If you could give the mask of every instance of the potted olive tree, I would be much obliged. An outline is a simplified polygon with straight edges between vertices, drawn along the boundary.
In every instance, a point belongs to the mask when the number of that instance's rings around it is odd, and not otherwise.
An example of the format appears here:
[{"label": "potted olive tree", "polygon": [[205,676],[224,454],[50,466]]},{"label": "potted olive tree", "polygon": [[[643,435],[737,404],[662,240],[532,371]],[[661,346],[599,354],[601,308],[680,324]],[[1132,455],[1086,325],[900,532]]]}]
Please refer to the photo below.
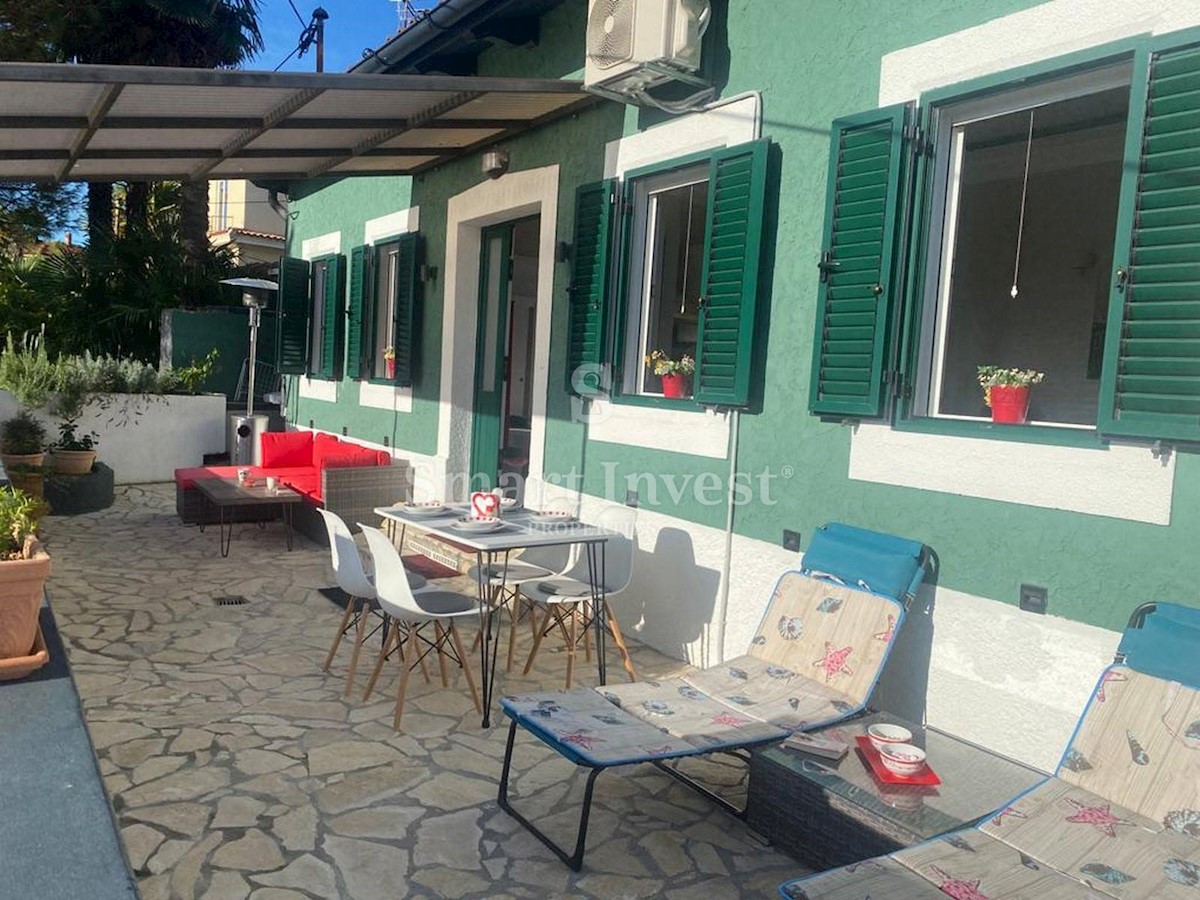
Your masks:
[{"label": "potted olive tree", "polygon": [[47,440],[46,430],[42,423],[27,410],[21,410],[18,414],[4,422],[0,429],[0,454],[10,481],[15,486],[38,498],[43,495],[43,465]]},{"label": "potted olive tree", "polygon": [[1031,369],[1024,370],[989,365],[977,367],[978,381],[984,392],[985,403],[991,410],[993,423],[1022,424],[1027,420],[1030,396],[1032,386],[1042,382],[1045,374]]},{"label": "potted olive tree", "polygon": [[0,488],[0,679],[20,677],[46,662],[45,648],[34,646],[39,643],[38,620],[45,582],[50,573],[50,558],[36,538],[38,520],[44,508],[40,501],[15,488]]},{"label": "potted olive tree", "polygon": [[68,475],[82,475],[91,472],[96,456],[97,435],[93,432],[80,434],[78,430],[78,421],[74,418],[67,418],[62,421],[59,432],[59,439],[50,447],[55,471],[59,474]]}]

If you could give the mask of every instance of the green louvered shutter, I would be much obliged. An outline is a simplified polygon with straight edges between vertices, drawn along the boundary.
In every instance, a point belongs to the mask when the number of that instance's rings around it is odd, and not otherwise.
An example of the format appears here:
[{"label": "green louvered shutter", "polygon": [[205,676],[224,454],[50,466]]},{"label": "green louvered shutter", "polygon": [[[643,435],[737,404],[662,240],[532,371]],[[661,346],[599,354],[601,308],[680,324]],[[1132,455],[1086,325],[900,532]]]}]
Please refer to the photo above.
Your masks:
[{"label": "green louvered shutter", "polygon": [[340,377],[344,343],[345,311],[344,301],[345,291],[345,272],[344,257],[336,255],[324,259],[327,266],[324,284],[323,322],[320,364],[314,374],[324,379],[336,379]]},{"label": "green louvered shutter", "polygon": [[898,105],[841,119],[833,123],[811,379],[809,408],[814,414],[857,417],[878,417],[884,413],[884,377],[889,351],[888,334],[897,290],[893,277],[893,259],[901,206],[904,130],[910,106]]},{"label": "green louvered shutter", "polygon": [[311,309],[310,286],[310,266],[306,260],[285,256],[280,263],[280,281],[276,328],[277,368],[281,374],[302,374],[307,370],[308,358],[308,322]]},{"label": "green louvered shutter", "polygon": [[1104,434],[1169,440],[1200,441],[1200,42],[1183,47],[1149,49],[1136,62],[1114,260],[1114,284],[1109,309],[1097,428]]},{"label": "green louvered shutter", "polygon": [[696,371],[693,380],[693,396],[701,404],[735,407],[748,405],[753,358],[759,269],[769,141],[761,140],[717,151],[711,159],[705,247],[701,283],[701,312],[697,337]]},{"label": "green louvered shutter", "polygon": [[569,296],[569,327],[567,373],[568,389],[585,396],[598,394],[603,386],[599,371],[604,358],[609,302],[611,215],[615,181],[605,181],[582,186],[577,190],[573,247],[574,258]]},{"label": "green louvered shutter", "polygon": [[346,373],[348,378],[361,379],[368,376],[364,373],[364,363],[370,355],[364,356],[363,349],[368,339],[364,330],[368,318],[373,318],[373,282],[370,259],[373,248],[359,245],[351,250],[349,268],[349,285],[346,315]]},{"label": "green louvered shutter", "polygon": [[420,259],[420,236],[416,233],[406,233],[399,238],[395,282],[395,307],[392,344],[395,354],[395,383],[399,385],[412,385],[414,377],[415,337],[415,311],[420,289],[418,274]]}]

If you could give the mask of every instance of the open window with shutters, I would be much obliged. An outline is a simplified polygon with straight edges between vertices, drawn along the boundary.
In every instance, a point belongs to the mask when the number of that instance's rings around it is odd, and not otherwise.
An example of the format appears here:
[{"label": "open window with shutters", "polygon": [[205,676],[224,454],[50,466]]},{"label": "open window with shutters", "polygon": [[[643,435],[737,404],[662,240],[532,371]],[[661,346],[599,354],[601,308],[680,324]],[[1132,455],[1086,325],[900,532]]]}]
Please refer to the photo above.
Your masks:
[{"label": "open window with shutters", "polygon": [[[578,394],[599,393],[604,389],[602,369],[610,366],[613,396],[619,402],[687,408],[703,406],[741,407],[749,403],[767,165],[768,141],[762,140],[629,172],[620,188],[612,181],[582,187],[577,198],[571,325],[570,383]],[[654,358],[668,360],[685,370],[683,380],[670,384]]]},{"label": "open window with shutters", "polygon": [[333,380],[341,377],[346,323],[344,257],[330,254],[311,261],[290,257],[282,259],[280,269],[279,314],[277,319],[279,371],[285,374],[306,374],[312,378]]},{"label": "open window with shutters", "polygon": [[[834,122],[810,400],[813,413],[837,419],[891,418],[896,427],[1052,441],[1080,434],[1172,440],[1200,440],[1200,177],[1200,46],[1176,38],[1134,42],[1050,70],[940,91],[923,99],[923,108],[893,107]],[[994,425],[976,376],[980,365],[1038,371],[1046,376],[1032,391],[1026,425]]]},{"label": "open window with shutters", "polygon": [[412,384],[413,335],[414,313],[418,289],[419,235],[412,233],[357,247],[351,251],[346,345],[347,375],[355,379],[404,386]]}]

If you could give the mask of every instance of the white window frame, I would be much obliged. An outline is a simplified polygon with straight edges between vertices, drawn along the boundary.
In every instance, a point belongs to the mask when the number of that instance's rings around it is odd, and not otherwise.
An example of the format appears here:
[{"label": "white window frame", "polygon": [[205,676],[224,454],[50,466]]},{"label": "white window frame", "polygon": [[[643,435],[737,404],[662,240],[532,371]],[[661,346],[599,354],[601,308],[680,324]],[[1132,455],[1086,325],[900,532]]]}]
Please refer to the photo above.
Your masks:
[{"label": "white window frame", "polygon": [[651,257],[657,210],[656,196],[665,192],[709,181],[710,165],[706,160],[670,170],[634,178],[631,183],[632,218],[629,241],[629,267],[625,285],[627,301],[623,326],[625,330],[625,355],[623,361],[622,394],[662,398],[662,393],[643,390],[645,379],[644,356],[655,348],[648,346],[648,319],[651,306],[650,295],[654,280],[655,262]]},{"label": "white window frame", "polygon": [[[1132,79],[1132,61],[1122,61],[1031,85],[938,106],[934,139],[935,156],[925,266],[926,275],[920,310],[920,333],[912,411],[917,417],[976,422],[988,421],[985,417],[940,413],[953,267],[952,255],[957,236],[964,125],[1130,84]],[[1030,423],[1032,427],[1068,428],[1095,431],[1095,424],[1048,422]],[[950,264],[942,265],[950,257]]]},{"label": "white window frame", "polygon": [[[376,243],[374,254],[374,270],[371,275],[374,280],[371,339],[370,350],[371,355],[370,378],[386,380],[386,367],[383,356],[383,348],[389,346],[394,337],[394,323],[395,319],[397,271],[400,249],[400,241],[398,237]],[[380,345],[381,323],[384,340]],[[385,317],[379,318],[382,310]],[[380,276],[385,279],[381,285]]]},{"label": "white window frame", "polygon": [[309,371],[318,374],[323,368],[323,339],[325,323],[325,308],[326,280],[328,276],[328,259],[318,259],[311,262],[310,296],[312,309],[310,319],[309,338]]}]

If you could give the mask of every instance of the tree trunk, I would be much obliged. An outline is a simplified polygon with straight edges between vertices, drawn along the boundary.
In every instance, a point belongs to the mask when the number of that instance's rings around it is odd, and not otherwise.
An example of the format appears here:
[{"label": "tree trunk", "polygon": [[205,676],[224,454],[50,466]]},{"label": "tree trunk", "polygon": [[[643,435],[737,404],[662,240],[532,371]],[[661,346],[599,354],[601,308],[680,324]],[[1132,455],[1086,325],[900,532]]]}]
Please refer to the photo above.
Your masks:
[{"label": "tree trunk", "polygon": [[148,220],[148,202],[150,186],[148,182],[127,182],[126,187],[125,212],[125,221],[126,229],[144,230]]},{"label": "tree trunk", "polygon": [[111,237],[113,228],[113,184],[109,182],[93,182],[88,184],[87,211],[87,218],[89,242],[95,244],[100,240],[107,237]]},{"label": "tree trunk", "polygon": [[208,185],[206,181],[187,181],[182,183],[180,195],[180,238],[186,261],[191,265],[199,267],[205,262],[208,250],[207,228],[208,224]]}]

